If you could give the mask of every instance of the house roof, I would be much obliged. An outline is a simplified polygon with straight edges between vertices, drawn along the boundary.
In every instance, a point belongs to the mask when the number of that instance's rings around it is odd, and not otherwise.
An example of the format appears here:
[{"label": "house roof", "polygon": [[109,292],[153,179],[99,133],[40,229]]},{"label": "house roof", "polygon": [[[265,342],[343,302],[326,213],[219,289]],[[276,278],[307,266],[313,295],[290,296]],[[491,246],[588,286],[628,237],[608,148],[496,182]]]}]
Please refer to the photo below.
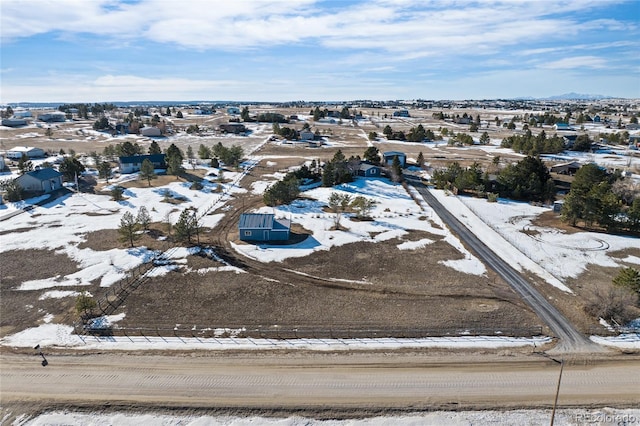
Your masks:
[{"label": "house roof", "polygon": [[41,169],[32,171],[25,173],[25,174],[35,178],[42,181],[55,178],[62,176],[62,173],[59,172],[52,168],[43,168]]},{"label": "house roof", "polygon": [[165,154],[155,154],[151,155],[143,155],[127,156],[119,157],[120,164],[137,163],[141,163],[145,159],[149,159],[153,163],[163,163],[165,160]]},{"label": "house roof", "polygon": [[359,169],[364,171],[369,170],[373,168],[379,168],[379,166],[374,165],[365,163],[361,163],[359,167]]},{"label": "house roof", "polygon": [[250,229],[289,230],[291,223],[290,219],[283,218],[275,219],[273,214],[248,213],[244,213],[240,215],[239,228]]},{"label": "house roof", "polygon": [[581,163],[574,161],[570,162],[569,162],[557,164],[551,167],[551,169],[558,168],[579,168],[582,166]]},{"label": "house roof", "polygon": [[8,151],[13,152],[22,152],[26,153],[36,149],[38,150],[42,150],[40,148],[30,147],[21,146],[17,146],[12,148]]},{"label": "house roof", "polygon": [[267,229],[271,229],[273,225],[274,219],[274,214],[244,213],[240,217],[239,224],[239,228]]}]

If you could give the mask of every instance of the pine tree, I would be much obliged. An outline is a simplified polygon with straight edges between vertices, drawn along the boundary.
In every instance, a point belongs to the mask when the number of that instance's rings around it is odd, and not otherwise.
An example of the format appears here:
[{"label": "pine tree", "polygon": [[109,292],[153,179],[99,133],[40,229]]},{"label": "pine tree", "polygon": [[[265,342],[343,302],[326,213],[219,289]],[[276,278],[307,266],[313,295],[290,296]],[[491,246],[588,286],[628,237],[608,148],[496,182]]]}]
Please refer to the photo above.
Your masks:
[{"label": "pine tree", "polygon": [[144,159],[141,165],[141,168],[139,174],[141,179],[144,179],[148,181],[148,186],[151,186],[151,180],[157,178],[157,176],[154,169],[153,163],[148,159]]},{"label": "pine tree", "polygon": [[139,229],[139,224],[136,219],[131,212],[126,211],[121,219],[120,224],[118,231],[120,235],[120,240],[123,242],[129,242],[131,247],[134,247],[134,243],[140,236],[136,233]]},{"label": "pine tree", "polygon": [[148,153],[151,155],[155,155],[163,153],[158,143],[154,140],[155,141],[152,141],[148,149]]},{"label": "pine tree", "polygon": [[200,159],[207,159],[211,158],[211,152],[210,148],[209,148],[203,144],[202,143],[199,147],[198,151],[198,155]]},{"label": "pine tree", "polygon": [[23,154],[19,160],[17,165],[19,172],[20,176],[28,172],[33,170],[33,165],[29,158],[26,154],[23,153]]},{"label": "pine tree", "polygon": [[145,206],[141,206],[136,217],[137,221],[144,230],[147,231],[151,222],[152,219],[148,211]]},{"label": "pine tree", "polygon": [[613,280],[613,284],[617,286],[629,288],[630,289],[637,293],[640,292],[640,272],[633,268],[628,268],[626,267],[621,269],[617,276]]},{"label": "pine tree", "polygon": [[424,156],[422,152],[420,151],[417,158],[417,166],[421,168],[423,167],[424,163]]},{"label": "pine tree", "polygon": [[97,167],[98,171],[99,177],[106,180],[108,184],[110,179],[112,175],[112,170],[111,165],[109,162],[103,161],[104,162],[99,162]]},{"label": "pine tree", "polygon": [[195,158],[195,156],[192,147],[189,145],[188,145],[186,153],[188,159],[190,160]]},{"label": "pine tree", "polygon": [[183,210],[178,220],[173,228],[176,239],[180,241],[186,241],[190,243],[193,236],[198,236],[199,232],[199,225],[197,215],[197,210],[194,208],[188,208]]}]

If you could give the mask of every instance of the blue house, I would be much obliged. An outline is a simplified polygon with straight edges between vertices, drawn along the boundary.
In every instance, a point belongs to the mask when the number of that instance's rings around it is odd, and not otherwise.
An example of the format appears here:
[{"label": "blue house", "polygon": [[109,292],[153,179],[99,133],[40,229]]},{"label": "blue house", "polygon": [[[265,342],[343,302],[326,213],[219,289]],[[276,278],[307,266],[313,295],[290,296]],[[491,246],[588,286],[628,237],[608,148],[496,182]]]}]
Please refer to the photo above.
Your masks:
[{"label": "blue house", "polygon": [[290,229],[291,223],[289,219],[276,219],[273,214],[244,213],[241,214],[238,227],[240,240],[245,241],[285,241],[289,239]]},{"label": "blue house", "polygon": [[381,175],[381,171],[380,167],[372,164],[365,163],[361,163],[358,170],[357,169],[357,173],[359,176],[368,177],[380,177]]},{"label": "blue house", "polygon": [[394,157],[398,157],[398,159],[402,168],[406,167],[406,154],[402,152],[396,151],[389,151],[383,153],[383,163],[386,165],[391,166],[393,162]]},{"label": "blue house", "polygon": [[127,173],[132,173],[140,171],[142,163],[147,158],[153,165],[155,169],[166,169],[167,167],[165,160],[165,154],[151,154],[149,155],[141,155],[127,156],[119,157],[119,161],[120,173],[126,174]]}]

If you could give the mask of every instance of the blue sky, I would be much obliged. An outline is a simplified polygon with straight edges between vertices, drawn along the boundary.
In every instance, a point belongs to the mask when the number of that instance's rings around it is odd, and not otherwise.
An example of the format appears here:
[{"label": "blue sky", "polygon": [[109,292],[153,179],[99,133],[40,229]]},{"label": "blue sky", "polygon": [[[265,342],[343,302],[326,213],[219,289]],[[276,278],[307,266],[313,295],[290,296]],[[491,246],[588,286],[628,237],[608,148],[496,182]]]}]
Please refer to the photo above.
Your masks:
[{"label": "blue sky", "polygon": [[0,102],[73,102],[189,100],[286,101],[302,100],[483,99],[529,96],[542,97],[574,92],[640,99],[640,1],[589,0],[485,1],[372,0],[361,1],[269,0],[24,0],[0,0],[1,61],[0,68]]}]

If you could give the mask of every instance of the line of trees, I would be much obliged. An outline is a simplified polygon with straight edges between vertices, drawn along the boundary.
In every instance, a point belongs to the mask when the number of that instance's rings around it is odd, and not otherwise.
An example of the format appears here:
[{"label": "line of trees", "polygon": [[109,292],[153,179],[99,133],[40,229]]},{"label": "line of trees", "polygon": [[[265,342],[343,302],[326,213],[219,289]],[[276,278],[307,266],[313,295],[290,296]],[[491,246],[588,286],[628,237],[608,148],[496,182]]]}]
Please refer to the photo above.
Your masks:
[{"label": "line of trees", "polygon": [[595,164],[591,163],[583,166],[576,172],[571,188],[564,201],[561,213],[562,219],[573,226],[581,224],[589,228],[596,226],[604,228],[608,231],[614,231],[627,230],[635,233],[640,232],[640,188],[635,184],[627,185],[620,172],[609,173]]},{"label": "line of trees", "polygon": [[457,162],[452,163],[445,169],[435,171],[432,176],[432,181],[437,188],[453,190],[459,192],[471,192],[483,196],[494,192],[503,197],[526,201],[552,201],[555,197],[555,186],[547,168],[539,158],[529,156],[516,163],[509,165],[498,174],[495,180],[490,179],[489,174],[483,170],[478,162],[468,167],[463,167]]}]

